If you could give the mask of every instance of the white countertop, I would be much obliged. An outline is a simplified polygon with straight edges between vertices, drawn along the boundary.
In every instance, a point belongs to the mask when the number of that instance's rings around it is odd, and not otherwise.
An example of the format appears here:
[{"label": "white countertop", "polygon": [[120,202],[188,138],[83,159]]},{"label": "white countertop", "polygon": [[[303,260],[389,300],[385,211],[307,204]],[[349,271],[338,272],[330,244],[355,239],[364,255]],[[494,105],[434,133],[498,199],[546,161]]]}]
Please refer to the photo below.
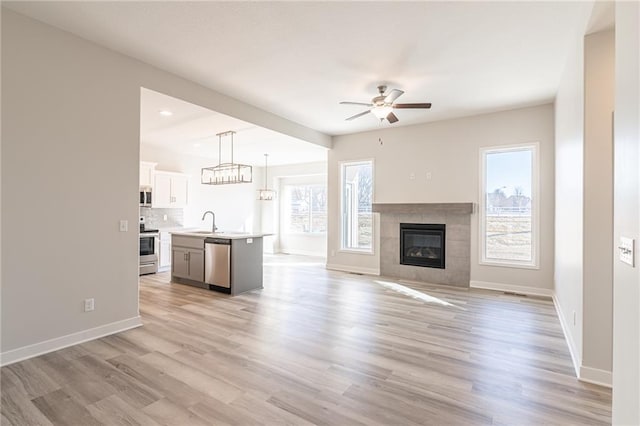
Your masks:
[{"label": "white countertop", "polygon": [[253,233],[231,232],[217,232],[213,233],[207,230],[187,230],[183,231],[171,231],[170,233],[173,235],[177,235],[198,238],[213,238],[236,239],[259,238],[272,235],[274,234],[262,233]]}]

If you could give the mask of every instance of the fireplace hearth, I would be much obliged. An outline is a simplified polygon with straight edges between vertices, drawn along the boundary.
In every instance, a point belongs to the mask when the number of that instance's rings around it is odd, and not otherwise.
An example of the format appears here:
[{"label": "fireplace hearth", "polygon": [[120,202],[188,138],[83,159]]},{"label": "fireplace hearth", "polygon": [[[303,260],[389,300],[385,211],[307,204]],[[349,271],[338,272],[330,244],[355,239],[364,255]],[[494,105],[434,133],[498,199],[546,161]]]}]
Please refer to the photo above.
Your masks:
[{"label": "fireplace hearth", "polygon": [[400,223],[400,264],[434,268],[445,269],[445,224],[430,224]]}]

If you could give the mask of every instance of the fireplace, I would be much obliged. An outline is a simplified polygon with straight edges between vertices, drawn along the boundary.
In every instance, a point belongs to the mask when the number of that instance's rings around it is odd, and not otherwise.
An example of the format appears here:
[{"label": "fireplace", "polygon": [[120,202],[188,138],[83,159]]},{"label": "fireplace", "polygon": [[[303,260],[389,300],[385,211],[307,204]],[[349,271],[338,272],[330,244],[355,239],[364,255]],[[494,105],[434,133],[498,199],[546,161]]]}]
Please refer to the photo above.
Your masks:
[{"label": "fireplace", "polygon": [[404,265],[409,265],[445,269],[445,224],[422,224],[400,223],[400,263]]}]

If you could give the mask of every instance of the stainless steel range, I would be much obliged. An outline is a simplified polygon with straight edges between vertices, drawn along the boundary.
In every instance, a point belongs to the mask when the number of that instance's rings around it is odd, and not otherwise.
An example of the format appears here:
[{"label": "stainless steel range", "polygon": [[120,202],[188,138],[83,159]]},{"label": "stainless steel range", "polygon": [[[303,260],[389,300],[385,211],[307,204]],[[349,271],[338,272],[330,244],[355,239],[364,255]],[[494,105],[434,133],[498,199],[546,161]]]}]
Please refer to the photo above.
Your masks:
[{"label": "stainless steel range", "polygon": [[141,216],[140,220],[139,266],[139,275],[157,273],[158,271],[158,264],[157,243],[159,235],[159,230],[155,229],[149,229],[145,227],[145,218]]}]

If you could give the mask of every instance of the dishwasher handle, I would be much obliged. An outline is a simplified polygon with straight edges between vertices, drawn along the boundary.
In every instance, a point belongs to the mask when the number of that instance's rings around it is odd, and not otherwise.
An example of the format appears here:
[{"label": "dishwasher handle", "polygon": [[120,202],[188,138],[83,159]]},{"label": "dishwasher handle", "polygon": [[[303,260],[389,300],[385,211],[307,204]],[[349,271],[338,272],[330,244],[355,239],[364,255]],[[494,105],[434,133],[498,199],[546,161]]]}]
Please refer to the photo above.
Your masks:
[{"label": "dishwasher handle", "polygon": [[216,244],[227,245],[231,245],[231,241],[230,239],[218,238],[205,238],[205,244]]}]

